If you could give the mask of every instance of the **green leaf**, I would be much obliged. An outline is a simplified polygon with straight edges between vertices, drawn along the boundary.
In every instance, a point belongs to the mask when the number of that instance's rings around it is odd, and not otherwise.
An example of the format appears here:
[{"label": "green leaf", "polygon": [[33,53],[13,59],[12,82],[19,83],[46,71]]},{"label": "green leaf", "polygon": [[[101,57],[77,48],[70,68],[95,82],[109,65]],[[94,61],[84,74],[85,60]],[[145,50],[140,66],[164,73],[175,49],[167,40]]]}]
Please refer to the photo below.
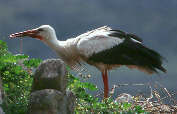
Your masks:
[{"label": "green leaf", "polygon": [[27,60],[26,60],[22,63],[29,68],[32,67],[36,68],[42,61],[41,59],[33,59],[35,58]]},{"label": "green leaf", "polygon": [[29,58],[29,56],[22,54],[18,54],[14,56],[17,58],[15,59],[19,60],[21,59],[25,59]]},{"label": "green leaf", "polygon": [[87,82],[85,82],[84,84],[83,82],[83,87],[93,91],[97,90],[97,89],[95,85]]},{"label": "green leaf", "polygon": [[135,107],[135,111],[139,113],[144,113],[145,112],[142,108],[142,107],[138,105],[136,106]]},{"label": "green leaf", "polygon": [[131,104],[127,102],[126,102],[122,104],[124,110],[128,110],[131,106]]}]

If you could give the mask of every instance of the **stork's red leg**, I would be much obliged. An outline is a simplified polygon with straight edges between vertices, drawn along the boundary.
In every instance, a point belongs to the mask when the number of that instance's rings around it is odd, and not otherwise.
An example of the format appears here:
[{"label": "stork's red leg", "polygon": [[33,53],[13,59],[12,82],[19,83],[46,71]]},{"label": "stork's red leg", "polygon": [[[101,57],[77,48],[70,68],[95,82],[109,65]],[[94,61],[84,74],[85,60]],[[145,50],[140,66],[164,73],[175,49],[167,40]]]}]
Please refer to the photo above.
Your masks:
[{"label": "stork's red leg", "polygon": [[104,85],[104,98],[108,98],[109,87],[108,84],[108,76],[107,71],[106,69],[103,73],[102,71],[102,77]]}]

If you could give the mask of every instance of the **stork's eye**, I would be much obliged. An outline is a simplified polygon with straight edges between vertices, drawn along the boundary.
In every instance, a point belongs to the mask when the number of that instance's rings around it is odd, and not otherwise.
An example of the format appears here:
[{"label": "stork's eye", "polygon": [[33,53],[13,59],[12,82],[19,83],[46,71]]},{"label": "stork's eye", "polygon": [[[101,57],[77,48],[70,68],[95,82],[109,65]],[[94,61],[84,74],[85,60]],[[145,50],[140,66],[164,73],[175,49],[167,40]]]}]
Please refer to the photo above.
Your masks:
[{"label": "stork's eye", "polygon": [[40,31],[40,32],[45,30],[41,28],[39,28],[38,31]]}]

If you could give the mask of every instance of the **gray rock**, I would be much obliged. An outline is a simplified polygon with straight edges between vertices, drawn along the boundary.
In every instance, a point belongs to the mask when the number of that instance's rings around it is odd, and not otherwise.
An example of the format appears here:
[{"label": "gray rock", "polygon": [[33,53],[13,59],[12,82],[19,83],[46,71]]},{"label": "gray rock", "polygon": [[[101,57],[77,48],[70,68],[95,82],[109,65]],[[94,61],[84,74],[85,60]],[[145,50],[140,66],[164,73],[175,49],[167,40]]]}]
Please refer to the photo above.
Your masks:
[{"label": "gray rock", "polygon": [[0,114],[5,114],[2,109],[1,107],[0,110]]},{"label": "gray rock", "polygon": [[59,91],[52,89],[45,89],[43,90],[36,91],[31,94],[29,106],[29,113],[32,114],[61,114],[64,112],[60,113],[59,111],[64,111],[63,106],[64,105],[66,104],[62,104],[63,98],[64,95]]},{"label": "gray rock", "polygon": [[45,61],[39,66],[34,74],[34,81],[32,87],[32,92],[30,97],[30,101],[28,111],[29,114],[72,114],[74,113],[75,99],[76,99],[72,92],[68,91],[66,91],[67,81],[67,75],[64,63],[61,60],[57,59],[53,59],[51,60],[47,60]]},{"label": "gray rock", "polygon": [[49,89],[46,89],[42,90],[36,91],[32,93],[30,98],[29,109],[28,113],[31,114],[72,114],[74,113],[75,97],[71,92],[67,92],[67,94],[64,94],[58,91],[59,90]]},{"label": "gray rock", "polygon": [[131,103],[135,102],[133,100],[133,99],[132,95],[125,93],[120,94],[116,99],[115,102],[122,103],[126,102]]},{"label": "gray rock", "polygon": [[66,107],[67,113],[68,114],[73,114],[74,113],[74,109],[76,98],[76,97],[71,91],[67,91],[66,93],[66,97],[64,97],[64,102],[68,103],[66,105],[67,109]]},{"label": "gray rock", "polygon": [[59,59],[49,59],[51,60],[47,60],[41,63],[41,64],[36,70],[34,74],[34,79],[32,87],[32,92],[37,90],[48,89],[55,89],[60,91],[63,92],[65,91],[67,83],[66,76],[66,71],[65,66],[63,61]]}]

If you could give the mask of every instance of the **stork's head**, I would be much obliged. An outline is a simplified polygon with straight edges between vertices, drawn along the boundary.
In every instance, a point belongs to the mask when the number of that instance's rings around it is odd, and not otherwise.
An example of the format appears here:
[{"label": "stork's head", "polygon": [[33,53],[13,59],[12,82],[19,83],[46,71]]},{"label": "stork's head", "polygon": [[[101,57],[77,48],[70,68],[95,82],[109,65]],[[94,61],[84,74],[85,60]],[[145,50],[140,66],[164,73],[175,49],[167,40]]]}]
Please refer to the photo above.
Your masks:
[{"label": "stork's head", "polygon": [[30,37],[35,38],[40,40],[45,41],[51,40],[56,38],[55,30],[49,25],[43,25],[39,27],[34,29],[23,31],[25,32],[21,32],[15,33],[10,35],[10,38],[23,37],[27,36]]}]

